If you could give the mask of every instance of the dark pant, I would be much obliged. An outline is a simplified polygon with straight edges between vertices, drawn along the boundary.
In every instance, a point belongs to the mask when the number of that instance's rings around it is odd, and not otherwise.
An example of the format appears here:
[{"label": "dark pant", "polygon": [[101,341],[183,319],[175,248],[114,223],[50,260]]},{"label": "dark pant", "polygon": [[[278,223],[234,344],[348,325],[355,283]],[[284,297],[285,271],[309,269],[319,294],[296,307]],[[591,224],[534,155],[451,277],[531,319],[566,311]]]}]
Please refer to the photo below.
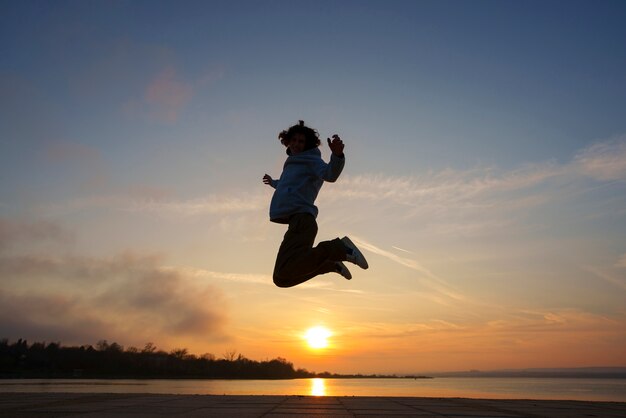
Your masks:
[{"label": "dark pant", "polygon": [[313,245],[318,229],[314,216],[306,213],[292,215],[289,220],[289,227],[282,242],[277,256],[273,277],[274,283],[279,287],[291,287],[304,282],[318,275],[337,271],[335,262],[346,260],[346,253],[344,245],[338,238],[330,241],[320,242],[315,248]]}]

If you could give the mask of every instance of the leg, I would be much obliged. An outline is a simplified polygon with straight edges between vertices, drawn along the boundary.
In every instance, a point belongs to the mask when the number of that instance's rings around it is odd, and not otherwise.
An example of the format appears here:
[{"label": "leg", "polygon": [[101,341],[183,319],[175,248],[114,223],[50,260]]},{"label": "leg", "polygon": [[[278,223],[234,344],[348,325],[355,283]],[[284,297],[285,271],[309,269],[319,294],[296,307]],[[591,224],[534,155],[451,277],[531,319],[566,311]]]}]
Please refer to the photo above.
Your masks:
[{"label": "leg", "polygon": [[290,287],[304,282],[320,274],[336,271],[333,261],[341,261],[346,259],[346,252],[344,246],[339,239],[321,242],[314,248],[312,247],[317,233],[317,225],[313,216],[309,214],[296,214],[291,217],[288,230],[280,247],[274,271],[274,283],[280,287]]},{"label": "leg", "polygon": [[295,277],[295,280],[289,281],[295,283],[289,287],[294,286],[294,285],[302,283],[311,279],[319,275],[330,273],[339,273],[337,269],[336,262],[330,260],[326,260],[317,269],[312,272],[299,277]]}]

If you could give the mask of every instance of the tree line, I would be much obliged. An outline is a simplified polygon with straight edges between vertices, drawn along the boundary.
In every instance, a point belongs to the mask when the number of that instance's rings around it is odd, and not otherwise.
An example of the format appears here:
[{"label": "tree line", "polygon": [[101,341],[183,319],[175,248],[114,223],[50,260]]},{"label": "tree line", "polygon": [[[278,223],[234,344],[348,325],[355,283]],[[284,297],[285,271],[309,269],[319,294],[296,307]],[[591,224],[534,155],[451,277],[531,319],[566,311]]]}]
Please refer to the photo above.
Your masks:
[{"label": "tree line", "polygon": [[318,374],[302,369],[295,369],[292,363],[280,357],[271,360],[261,361],[251,360],[234,351],[228,352],[219,358],[209,353],[198,356],[189,353],[187,349],[175,349],[169,352],[160,350],[152,343],[148,343],[141,349],[134,347],[125,348],[116,342],[109,343],[105,340],[99,341],[95,347],[91,345],[75,346],[63,346],[58,342],[36,342],[31,344],[21,339],[11,344],[8,339],[1,339],[0,344],[0,378],[68,378],[72,377],[93,378],[193,378],[216,379],[222,378],[235,379],[284,379],[316,377],[320,375],[332,375],[326,372]]}]

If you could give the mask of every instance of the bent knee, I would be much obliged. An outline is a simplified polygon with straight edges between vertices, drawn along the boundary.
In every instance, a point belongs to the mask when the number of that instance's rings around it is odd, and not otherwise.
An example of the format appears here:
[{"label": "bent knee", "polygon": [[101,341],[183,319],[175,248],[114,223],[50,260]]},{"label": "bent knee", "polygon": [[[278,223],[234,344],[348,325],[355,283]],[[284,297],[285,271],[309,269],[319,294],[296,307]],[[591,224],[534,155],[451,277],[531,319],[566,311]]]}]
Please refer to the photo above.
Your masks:
[{"label": "bent knee", "polygon": [[274,275],[273,277],[273,281],[276,286],[282,288],[286,288],[294,286],[288,281],[283,278],[277,277],[279,276]]}]

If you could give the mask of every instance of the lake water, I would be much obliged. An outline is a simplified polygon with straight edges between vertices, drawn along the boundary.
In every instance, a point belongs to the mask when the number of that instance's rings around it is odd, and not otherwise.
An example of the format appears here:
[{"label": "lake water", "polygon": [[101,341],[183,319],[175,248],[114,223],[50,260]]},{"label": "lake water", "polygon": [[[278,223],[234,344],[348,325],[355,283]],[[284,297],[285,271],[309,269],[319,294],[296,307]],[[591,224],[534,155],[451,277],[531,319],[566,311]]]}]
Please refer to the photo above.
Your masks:
[{"label": "lake water", "polygon": [[112,379],[108,380],[88,379],[0,379],[0,392],[43,392],[134,393],[244,395],[301,395],[324,396],[391,396],[436,397],[492,398],[505,399],[548,399],[604,401],[617,401],[626,402],[626,379],[543,378],[459,378],[448,377],[429,379],[320,379],[266,380],[137,380]]}]

